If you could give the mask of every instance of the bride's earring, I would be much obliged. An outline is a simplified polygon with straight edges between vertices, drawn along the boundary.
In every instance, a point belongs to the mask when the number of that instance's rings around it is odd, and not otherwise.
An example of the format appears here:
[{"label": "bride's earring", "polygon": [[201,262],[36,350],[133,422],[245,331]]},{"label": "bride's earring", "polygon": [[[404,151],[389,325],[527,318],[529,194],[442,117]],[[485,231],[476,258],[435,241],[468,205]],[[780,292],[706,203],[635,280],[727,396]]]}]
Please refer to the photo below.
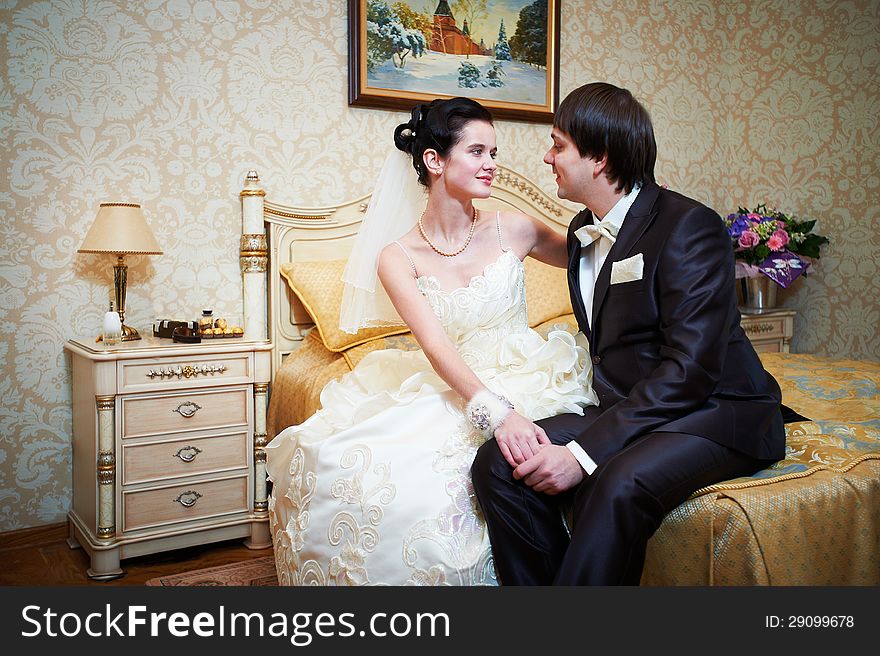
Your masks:
[{"label": "bride's earring", "polygon": [[432,149],[430,149],[425,151],[424,155],[423,155],[426,166],[431,173],[438,176],[443,174],[443,168],[437,153]]}]

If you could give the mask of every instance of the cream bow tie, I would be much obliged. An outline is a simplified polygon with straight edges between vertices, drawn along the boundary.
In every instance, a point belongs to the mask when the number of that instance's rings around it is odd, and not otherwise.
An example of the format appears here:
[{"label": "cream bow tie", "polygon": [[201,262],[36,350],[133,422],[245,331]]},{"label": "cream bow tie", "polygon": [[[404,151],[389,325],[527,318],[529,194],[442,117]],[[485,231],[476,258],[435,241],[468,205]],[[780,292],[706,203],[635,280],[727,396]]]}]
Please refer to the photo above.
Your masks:
[{"label": "cream bow tie", "polygon": [[609,222],[600,221],[595,224],[586,225],[576,230],[574,234],[579,240],[583,246],[588,246],[601,237],[608,239],[611,244],[614,244],[619,230],[619,226]]}]

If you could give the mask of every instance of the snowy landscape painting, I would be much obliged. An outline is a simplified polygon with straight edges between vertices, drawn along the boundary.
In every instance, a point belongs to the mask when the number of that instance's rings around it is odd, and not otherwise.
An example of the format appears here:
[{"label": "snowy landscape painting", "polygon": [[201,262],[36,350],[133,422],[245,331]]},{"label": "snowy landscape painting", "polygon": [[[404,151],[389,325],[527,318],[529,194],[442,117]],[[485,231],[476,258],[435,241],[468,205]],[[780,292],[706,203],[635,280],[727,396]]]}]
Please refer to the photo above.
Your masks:
[{"label": "snowy landscape painting", "polygon": [[558,38],[559,0],[349,0],[350,24],[350,104],[358,106],[409,109],[416,102],[439,97],[466,96],[475,98],[491,109],[496,117],[538,122],[550,122],[558,99]]}]

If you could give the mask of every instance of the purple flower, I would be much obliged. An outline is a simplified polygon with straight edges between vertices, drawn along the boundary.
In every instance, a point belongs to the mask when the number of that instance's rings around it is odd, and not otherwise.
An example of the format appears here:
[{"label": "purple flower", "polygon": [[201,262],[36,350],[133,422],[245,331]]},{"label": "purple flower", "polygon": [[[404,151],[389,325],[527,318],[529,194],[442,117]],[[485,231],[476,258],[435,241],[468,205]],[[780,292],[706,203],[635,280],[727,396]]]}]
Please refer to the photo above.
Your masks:
[{"label": "purple flower", "polygon": [[[810,257],[819,258],[819,246],[830,243],[827,238],[812,232],[815,221],[802,221],[793,216],[790,217],[778,210],[762,203],[751,209],[739,206],[736,211],[729,214],[724,218],[723,222],[730,238],[736,261],[754,268],[769,256],[774,264],[790,256],[800,258],[796,261],[809,265]],[[743,274],[738,268],[737,275],[746,275],[751,277],[754,273]],[[795,267],[795,263],[790,263],[785,266]]]},{"label": "purple flower", "polygon": [[732,221],[728,228],[728,232],[731,238],[738,239],[742,233],[750,227],[750,222],[742,215],[731,214],[728,219]]}]

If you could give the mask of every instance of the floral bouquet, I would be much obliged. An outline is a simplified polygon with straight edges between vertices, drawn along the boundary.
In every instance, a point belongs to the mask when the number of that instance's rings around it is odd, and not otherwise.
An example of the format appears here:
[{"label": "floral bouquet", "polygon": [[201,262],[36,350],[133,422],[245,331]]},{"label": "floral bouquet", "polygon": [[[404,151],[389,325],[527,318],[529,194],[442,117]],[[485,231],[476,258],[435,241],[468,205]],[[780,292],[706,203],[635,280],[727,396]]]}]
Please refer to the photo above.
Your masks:
[{"label": "floral bouquet", "polygon": [[731,239],[736,261],[736,278],[754,277],[760,274],[766,275],[783,288],[787,288],[799,275],[811,272],[812,260],[820,258],[820,247],[830,242],[826,237],[812,233],[816,220],[800,221],[775,209],[768,209],[763,203],[750,211],[740,207],[736,213],[729,214],[724,222]]}]

